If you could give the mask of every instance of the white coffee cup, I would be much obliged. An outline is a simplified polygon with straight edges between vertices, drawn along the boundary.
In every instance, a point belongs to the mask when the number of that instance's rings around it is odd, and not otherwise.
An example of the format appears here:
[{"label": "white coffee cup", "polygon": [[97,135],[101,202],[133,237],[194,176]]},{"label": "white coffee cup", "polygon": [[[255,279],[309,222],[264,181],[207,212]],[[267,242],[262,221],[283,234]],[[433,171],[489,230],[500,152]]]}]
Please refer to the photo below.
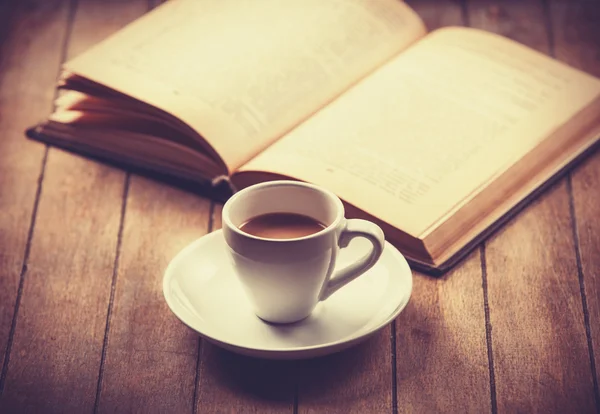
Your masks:
[{"label": "white coffee cup", "polygon": [[[339,289],[364,273],[374,265],[381,255],[384,247],[384,234],[380,227],[369,221],[358,219],[346,219],[343,205],[339,198],[331,192],[314,185],[293,181],[272,181],[248,187],[234,194],[225,204],[222,211],[222,225],[224,238],[229,249],[233,267],[258,317],[266,321],[276,323],[292,323],[303,319],[310,315],[320,300],[324,301]],[[323,230],[307,236],[291,239],[271,239],[254,236],[241,230],[240,226],[252,218],[268,213],[294,213],[311,217],[326,226]],[[373,246],[363,255],[342,269],[337,269],[335,265],[339,250],[346,247],[354,237],[363,237],[369,240]]]}]

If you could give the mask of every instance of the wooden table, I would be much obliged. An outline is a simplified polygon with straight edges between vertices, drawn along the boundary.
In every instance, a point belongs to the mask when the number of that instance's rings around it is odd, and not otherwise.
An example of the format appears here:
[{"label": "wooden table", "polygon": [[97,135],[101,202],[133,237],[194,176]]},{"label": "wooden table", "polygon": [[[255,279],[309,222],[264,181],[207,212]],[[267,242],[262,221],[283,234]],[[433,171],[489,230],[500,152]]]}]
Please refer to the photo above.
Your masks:
[{"label": "wooden table", "polygon": [[[587,413],[600,412],[597,369],[600,365],[600,153],[594,154],[471,254],[461,265],[440,280],[415,273],[413,298],[403,313],[369,342],[336,355],[303,362],[276,362],[251,359],[226,352],[200,339],[169,312],[162,295],[161,281],[165,265],[184,245],[219,226],[219,206],[196,195],[25,139],[24,129],[45,117],[51,110],[59,64],[156,6],[153,1],[44,0],[0,1],[0,413],[9,412],[183,412],[352,412]],[[468,25],[499,32],[600,77],[600,0],[455,1],[410,0],[431,29],[447,25]]]}]

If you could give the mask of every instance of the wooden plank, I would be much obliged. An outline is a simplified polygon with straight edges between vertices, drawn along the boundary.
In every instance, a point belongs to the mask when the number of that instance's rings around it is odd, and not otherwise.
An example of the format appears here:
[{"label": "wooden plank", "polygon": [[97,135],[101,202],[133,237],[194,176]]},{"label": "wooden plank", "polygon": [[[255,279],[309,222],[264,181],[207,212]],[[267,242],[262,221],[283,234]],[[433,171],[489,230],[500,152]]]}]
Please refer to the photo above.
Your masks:
[{"label": "wooden plank", "polygon": [[458,406],[461,411],[482,413],[490,411],[490,393],[489,364],[486,344],[484,306],[484,298],[482,288],[480,251],[475,251],[459,266],[450,272],[442,279],[435,279],[421,274],[415,273],[413,297],[406,309],[397,319],[396,336],[398,412],[454,412]]},{"label": "wooden plank", "polygon": [[210,202],[191,194],[133,175],[128,195],[118,273],[108,339],[99,404],[99,412],[191,412],[196,374],[198,336],[179,321],[168,309],[162,293],[162,277],[167,264],[184,246],[206,233],[208,228]]},{"label": "wooden plank", "polygon": [[[405,311],[398,317],[396,326],[397,394],[398,412],[454,412],[459,406],[461,411],[482,413],[490,410],[490,393],[489,366],[486,343],[484,303],[480,254],[476,251],[455,269],[440,280],[415,272],[413,295]],[[463,10],[459,2],[446,2],[416,0],[407,2],[423,17],[430,31],[447,25],[464,25]]]},{"label": "wooden plank", "polygon": [[79,0],[77,4],[77,12],[75,18],[73,29],[68,47],[68,59],[78,55],[141,16],[148,11],[150,7],[147,0],[121,0],[107,4],[93,0]]},{"label": "wooden plank", "polygon": [[217,347],[206,341],[202,341],[200,355],[200,362],[198,374],[198,392],[196,407],[196,413],[289,413],[293,412],[296,371],[296,363],[288,361],[274,361],[251,358],[235,354]]},{"label": "wooden plank", "polygon": [[[120,221],[125,173],[58,150],[49,150],[42,193],[28,267],[12,350],[14,357],[9,366],[4,397],[9,407],[18,407],[18,411],[79,412],[92,411],[96,397],[97,381],[102,351]],[[108,9],[97,3],[90,7],[83,1],[79,6],[73,28],[69,56],[98,41],[134,17],[131,3],[114,3]]]},{"label": "wooden plank", "polygon": [[406,3],[417,12],[426,25],[428,32],[430,32],[442,27],[460,25],[466,24],[463,18],[464,11],[460,1],[446,0],[406,0]]},{"label": "wooden plank", "polygon": [[[596,409],[600,411],[600,393],[598,387],[598,369],[600,365],[600,225],[600,210],[600,152],[597,152],[572,173],[572,193],[581,268],[580,282],[584,297],[584,311],[589,312],[585,315],[586,328],[589,332],[588,345],[590,352],[592,371],[595,389]],[[556,58],[594,75],[600,78],[600,4],[596,1],[555,1],[550,1],[550,11]]]},{"label": "wooden plank", "polygon": [[148,0],[149,6],[150,8],[154,8],[161,4],[165,2],[167,0]]},{"label": "wooden plank", "polygon": [[[293,408],[296,374],[296,364],[284,361],[272,361],[249,358],[231,353],[213,345],[207,341],[202,341],[200,347],[197,381],[195,412],[202,413],[224,412],[265,413],[280,413],[291,412]],[[221,228],[221,216],[222,204],[215,204],[212,223],[210,230],[214,231]]]},{"label": "wooden plank", "polygon": [[0,395],[4,384],[6,372],[5,360],[21,276],[29,250],[28,245],[38,183],[45,151],[44,145],[24,139],[24,130],[41,119],[49,113],[54,92],[54,83],[61,57],[62,45],[66,35],[68,11],[66,2],[37,1],[26,8],[22,2],[4,2],[0,4],[0,212],[0,313]]},{"label": "wooden plank", "polygon": [[[493,329],[492,342],[498,412],[592,412],[594,408],[594,397],[580,293],[567,187],[564,179],[534,203],[487,243],[486,256],[490,318]],[[502,34],[544,52],[548,52],[548,38],[541,1],[488,1],[470,2],[470,21],[474,26]]]},{"label": "wooden plank", "polygon": [[469,2],[468,14],[470,26],[499,34],[526,45],[544,53],[548,53],[548,36],[543,13],[542,2],[531,0],[522,1],[518,0],[496,1],[484,0],[475,2]]},{"label": "wooden plank", "polygon": [[393,372],[392,367],[391,330],[388,326],[374,337],[366,342],[343,352],[324,357],[303,362],[299,365],[298,378],[298,413],[376,413],[393,411]]},{"label": "wooden plank", "polygon": [[556,58],[600,78],[600,59],[598,52],[600,45],[599,33],[600,29],[600,7],[596,0],[550,0],[549,5],[553,36],[554,54]]}]

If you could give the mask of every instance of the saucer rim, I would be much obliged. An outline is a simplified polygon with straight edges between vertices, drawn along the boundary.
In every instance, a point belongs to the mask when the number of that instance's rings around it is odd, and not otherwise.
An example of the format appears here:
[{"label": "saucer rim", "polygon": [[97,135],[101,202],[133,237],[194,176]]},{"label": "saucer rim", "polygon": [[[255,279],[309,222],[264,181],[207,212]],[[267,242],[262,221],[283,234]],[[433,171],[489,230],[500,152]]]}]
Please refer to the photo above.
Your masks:
[{"label": "saucer rim", "polygon": [[314,351],[321,351],[346,345],[351,346],[369,338],[389,324],[402,312],[409,302],[412,296],[413,286],[413,277],[411,269],[405,257],[392,245],[386,239],[383,251],[389,250],[402,267],[396,272],[401,274],[400,278],[405,278],[407,286],[403,291],[397,307],[381,322],[369,328],[360,329],[353,334],[332,342],[328,342],[315,345],[281,348],[265,348],[235,344],[218,339],[199,330],[177,313],[168,289],[173,278],[173,270],[186,255],[189,251],[195,249],[199,244],[211,242],[207,239],[216,239],[220,237],[225,245],[221,228],[198,238],[190,243],[178,252],[171,260],[165,269],[163,276],[163,295],[170,311],[185,325],[207,340],[232,351],[238,351],[247,355],[267,354],[275,356],[279,355],[298,354]]}]

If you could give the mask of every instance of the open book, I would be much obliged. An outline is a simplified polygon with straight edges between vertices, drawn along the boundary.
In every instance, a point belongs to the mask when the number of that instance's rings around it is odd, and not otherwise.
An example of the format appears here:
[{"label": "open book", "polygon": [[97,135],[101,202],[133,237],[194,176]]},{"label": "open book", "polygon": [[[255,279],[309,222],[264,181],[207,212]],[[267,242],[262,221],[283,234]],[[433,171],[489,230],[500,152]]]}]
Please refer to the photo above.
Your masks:
[{"label": "open book", "polygon": [[205,185],[225,179],[235,190],[270,179],[289,178],[314,183],[332,190],[345,202],[349,217],[364,217],[381,225],[388,240],[406,256],[414,268],[435,274],[444,272],[515,211],[595,144],[600,134],[600,80],[498,35],[467,28],[444,28],[427,34],[423,22],[406,4],[396,0],[171,0],[64,65],[59,87],[63,90],[49,119],[27,132],[29,136],[77,152]]}]

